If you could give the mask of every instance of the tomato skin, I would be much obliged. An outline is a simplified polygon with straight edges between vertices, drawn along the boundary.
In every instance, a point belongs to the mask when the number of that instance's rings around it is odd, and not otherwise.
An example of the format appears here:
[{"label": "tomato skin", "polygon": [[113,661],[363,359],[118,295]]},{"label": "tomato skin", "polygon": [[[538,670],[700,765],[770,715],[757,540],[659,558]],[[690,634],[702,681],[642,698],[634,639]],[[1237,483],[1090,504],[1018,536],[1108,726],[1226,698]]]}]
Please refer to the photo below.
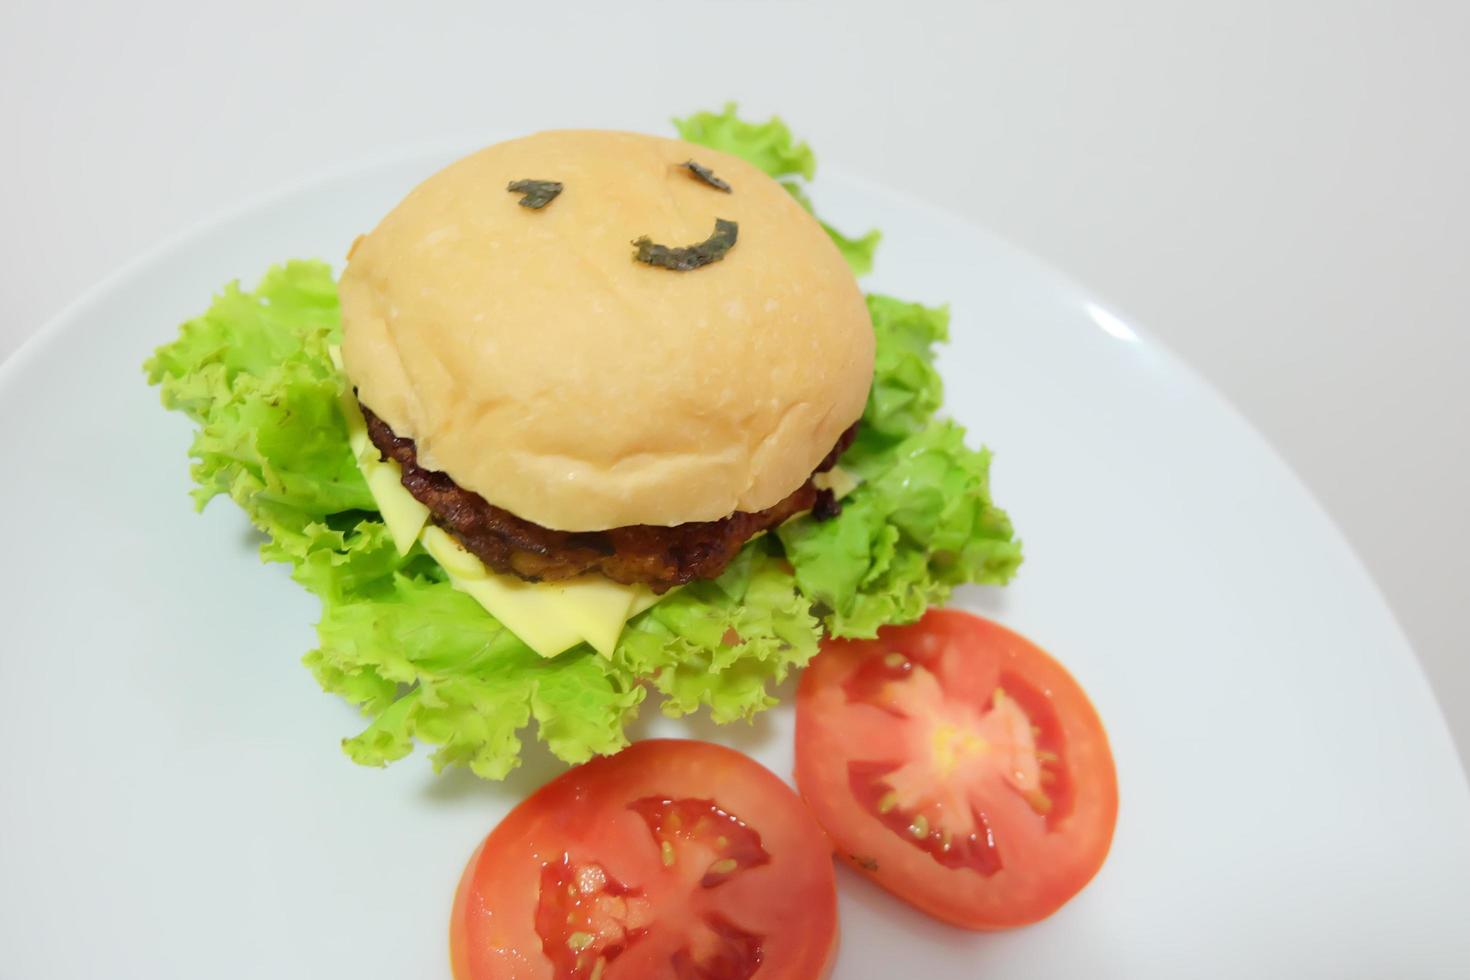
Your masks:
[{"label": "tomato skin", "polygon": [[484,846],[483,841],[472,854],[456,886],[450,930],[450,962],[452,976],[457,980],[468,980],[472,977],[470,956],[468,944],[470,906],[473,899],[472,891],[475,874],[482,857]]},{"label": "tomato skin", "polygon": [[[450,959],[455,980],[550,980],[574,976],[610,980],[673,978],[815,980],[830,973],[837,942],[835,879],[830,844],[797,795],[785,783],[746,756],[715,744],[678,740],[649,740],[567,771],[527,798],[491,831],[471,857],[456,891],[450,926]],[[588,871],[619,891],[599,895],[626,918],[626,930],[611,946],[590,945],[588,954],[615,950],[595,971],[566,969],[565,935],[546,936],[546,924],[583,914],[576,902],[541,890],[547,868],[569,859],[579,882]],[[571,938],[579,949],[591,940],[595,927],[577,924]],[[702,807],[710,812],[703,825],[695,820]],[[552,952],[564,961],[553,967]]]},{"label": "tomato skin", "polygon": [[[954,610],[932,610],[916,624],[882,629],[875,640],[828,640],[803,676],[797,697],[796,780],[802,794],[848,864],[900,898],[942,921],[973,930],[1006,929],[1045,919],[1082,889],[1101,867],[1110,848],[1118,806],[1116,775],[1105,731],[1085,693],[1061,665],[1023,637],[987,620]],[[942,822],[968,806],[969,849],[966,853],[957,837],[945,835],[945,860],[936,851]],[[875,778],[892,778],[898,792],[861,792]],[[956,755],[952,746],[969,738],[970,755]],[[1041,781],[1018,782],[1027,768]],[[881,775],[902,768],[903,778]]]}]

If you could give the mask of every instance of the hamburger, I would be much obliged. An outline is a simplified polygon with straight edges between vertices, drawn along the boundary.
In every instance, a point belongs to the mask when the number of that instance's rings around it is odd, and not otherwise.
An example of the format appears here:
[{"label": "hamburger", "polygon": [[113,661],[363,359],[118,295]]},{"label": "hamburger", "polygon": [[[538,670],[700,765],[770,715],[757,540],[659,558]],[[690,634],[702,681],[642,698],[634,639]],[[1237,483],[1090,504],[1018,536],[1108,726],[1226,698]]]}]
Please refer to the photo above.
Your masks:
[{"label": "hamburger", "polygon": [[[748,540],[802,513],[830,519],[840,508],[825,477],[853,439],[873,381],[875,335],[864,299],[846,260],[815,218],[778,181],[736,156],[671,139],[625,132],[556,130],[500,143],[460,160],[421,183],[368,234],[356,240],[340,282],[343,368],[374,451],[397,468],[402,487],[426,509],[425,517],[493,573],[549,584],[595,575],[657,595],[694,580],[718,578]],[[731,241],[706,261],[652,261],[645,252],[697,248],[725,227]],[[540,187],[543,199],[528,199],[527,187]]]},{"label": "hamburger", "polygon": [[315,647],[302,659],[323,689],[359,707],[369,721],[342,745],[353,761],[378,767],[429,744],[435,768],[460,764],[498,780],[519,764],[528,729],[569,764],[625,747],[628,724],[651,695],[670,716],[705,710],[716,723],[750,717],[776,703],[775,686],[814,657],[823,636],[872,637],[881,625],[912,622],[962,583],[1005,583],[1022,559],[1008,516],[991,501],[988,452],[968,446],[963,427],[939,416],[943,392],[933,353],[948,332],[948,310],[861,291],[855,277],[870,265],[878,233],[849,238],[815,217],[807,193],[814,157],[779,120],[749,123],[729,108],[676,121],[681,140],[606,131],[551,131],[492,145],[429,176],[351,246],[340,274],[322,260],[291,260],[269,270],[252,289],[230,284],[144,366],[166,405],[192,420],[195,502],[227,494],[262,534],[261,557],[281,564],[321,602]]},{"label": "hamburger", "polygon": [[[840,507],[825,477],[854,438],[873,378],[873,327],[854,274],[818,221],[774,179],[732,154],[632,132],[556,131],[492,145],[427,178],[352,248],[341,282],[341,362],[371,445],[424,510],[423,517],[492,573],[530,583],[567,583],[596,575],[658,596],[694,580],[719,578],[747,541],[803,513],[829,520]],[[610,653],[621,621],[548,637],[500,589],[486,607],[545,655],[581,638]],[[630,591],[621,617],[640,602]]]}]

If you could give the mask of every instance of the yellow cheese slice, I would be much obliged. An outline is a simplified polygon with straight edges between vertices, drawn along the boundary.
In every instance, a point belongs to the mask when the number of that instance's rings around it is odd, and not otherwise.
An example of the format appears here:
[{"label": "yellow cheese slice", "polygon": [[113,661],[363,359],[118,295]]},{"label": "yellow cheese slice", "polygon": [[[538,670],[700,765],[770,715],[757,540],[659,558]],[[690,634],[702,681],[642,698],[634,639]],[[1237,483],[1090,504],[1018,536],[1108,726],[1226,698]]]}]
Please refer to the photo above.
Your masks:
[{"label": "yellow cheese slice", "polygon": [[663,599],[677,591],[678,587],[669,590],[662,594],[656,594],[646,586],[637,586],[633,597],[631,607],[628,614],[629,620],[655,605]]},{"label": "yellow cheese slice", "polygon": [[553,657],[582,641],[581,631],[567,620],[563,598],[539,583],[529,583],[515,577],[491,572],[442,528],[432,525],[424,528],[420,539],[427,551],[448,572],[451,584],[477,601],[500,622],[542,657]]},{"label": "yellow cheese slice", "polygon": [[400,466],[394,461],[373,460],[359,461],[368,486],[400,555],[408,554],[428,519],[428,508],[411,495],[402,485]]},{"label": "yellow cheese slice", "polygon": [[594,573],[566,581],[542,583],[539,588],[556,595],[564,617],[594,649],[606,657],[611,657],[626,621],[632,616],[631,609],[635,599],[635,589]]},{"label": "yellow cheese slice", "polygon": [[401,469],[396,461],[383,459],[369,440],[364,420],[354,398],[348,390],[341,395],[341,407],[347,427],[349,443],[356,457],[357,463],[400,555],[407,555],[429,518],[429,510],[402,486]]},{"label": "yellow cheese slice", "polygon": [[487,610],[542,656],[553,656],[584,640],[602,655],[610,657],[640,591],[594,574],[559,582],[528,583],[516,577],[493,572],[440,527],[432,526],[423,529],[421,539],[426,549],[450,575],[452,585],[479,601]]}]

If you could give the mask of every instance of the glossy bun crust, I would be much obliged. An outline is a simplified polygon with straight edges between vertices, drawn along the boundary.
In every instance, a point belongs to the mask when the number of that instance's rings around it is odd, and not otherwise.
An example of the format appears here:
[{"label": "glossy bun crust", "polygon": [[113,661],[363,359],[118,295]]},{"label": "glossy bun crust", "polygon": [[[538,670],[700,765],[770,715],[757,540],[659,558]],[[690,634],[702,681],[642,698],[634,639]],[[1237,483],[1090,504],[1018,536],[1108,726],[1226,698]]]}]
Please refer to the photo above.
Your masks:
[{"label": "glossy bun crust", "polygon": [[[400,437],[414,440],[420,463],[527,521],[562,531],[592,531],[637,524],[670,526],[768,509],[797,490],[861,414],[872,378],[874,338],[866,307],[852,273],[819,224],[774,180],[736,157],[671,139],[606,131],[553,131],[497,144],[458,161],[426,180],[355,245],[340,283],[345,370],[361,401]],[[666,245],[691,245],[711,236],[716,217],[738,222],[738,241],[722,260],[685,272],[635,262],[633,240],[643,236]],[[506,184],[523,179],[560,181],[565,189],[540,210],[521,206]],[[732,185],[727,194],[696,178],[683,164],[692,158]]]}]

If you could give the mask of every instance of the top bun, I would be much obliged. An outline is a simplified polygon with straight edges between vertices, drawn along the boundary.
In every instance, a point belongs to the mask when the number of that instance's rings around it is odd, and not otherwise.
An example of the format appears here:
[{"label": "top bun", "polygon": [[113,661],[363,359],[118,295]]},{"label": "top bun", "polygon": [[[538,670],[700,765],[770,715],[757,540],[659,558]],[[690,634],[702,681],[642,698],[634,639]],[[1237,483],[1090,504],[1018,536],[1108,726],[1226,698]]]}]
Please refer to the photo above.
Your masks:
[{"label": "top bun", "polygon": [[[817,221],[778,182],[737,157],[675,140],[611,131],[552,131],[494,145],[456,162],[423,182],[352,248],[340,285],[345,370],[361,401],[398,434],[416,440],[419,461],[521,518],[555,530],[591,531],[633,524],[675,525],[768,508],[798,488],[863,410],[872,378],[875,335],[854,275]],[[709,239],[717,217],[738,222],[738,241],[722,260],[685,272],[635,262],[633,240],[643,236],[672,247]],[[539,211],[522,206],[506,184],[521,179],[560,181],[565,190]],[[681,166],[693,159],[733,188],[725,194]]]}]

